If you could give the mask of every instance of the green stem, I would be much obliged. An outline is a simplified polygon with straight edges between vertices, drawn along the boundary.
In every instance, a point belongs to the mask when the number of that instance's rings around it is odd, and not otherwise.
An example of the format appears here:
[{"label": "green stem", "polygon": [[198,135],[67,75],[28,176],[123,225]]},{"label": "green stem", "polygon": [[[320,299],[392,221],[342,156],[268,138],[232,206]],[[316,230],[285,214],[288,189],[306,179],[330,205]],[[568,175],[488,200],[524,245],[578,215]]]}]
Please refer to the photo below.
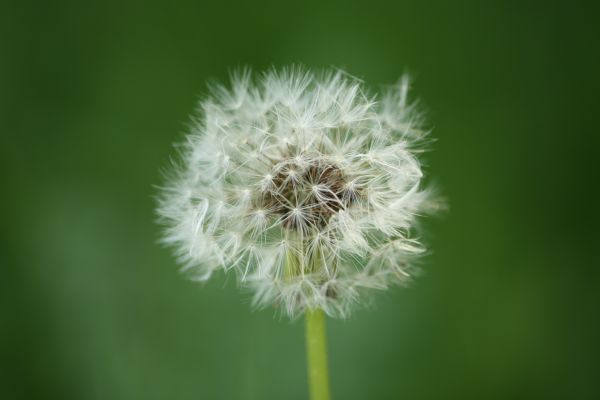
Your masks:
[{"label": "green stem", "polygon": [[330,400],[329,378],[327,363],[326,338],[325,329],[325,314],[321,309],[315,310],[307,310],[305,314],[305,326],[308,374],[310,397],[311,400]]}]

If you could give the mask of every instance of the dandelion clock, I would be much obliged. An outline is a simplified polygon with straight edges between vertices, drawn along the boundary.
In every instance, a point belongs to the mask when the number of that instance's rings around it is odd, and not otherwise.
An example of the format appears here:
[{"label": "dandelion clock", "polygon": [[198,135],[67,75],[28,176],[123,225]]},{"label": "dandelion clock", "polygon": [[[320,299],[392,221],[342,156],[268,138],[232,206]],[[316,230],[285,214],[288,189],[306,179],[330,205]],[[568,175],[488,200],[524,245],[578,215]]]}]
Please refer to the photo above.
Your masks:
[{"label": "dandelion clock", "polygon": [[416,233],[416,218],[435,209],[436,205],[429,190],[423,187],[423,170],[417,157],[427,139],[420,113],[408,99],[408,79],[404,78],[380,96],[369,93],[360,81],[339,71],[315,74],[298,67],[279,71],[273,70],[255,77],[248,71],[233,76],[230,86],[217,86],[200,104],[191,130],[181,148],[181,159],[167,174],[160,195],[158,213],[166,229],[162,240],[174,248],[184,271],[194,280],[205,281],[218,271],[235,274],[240,285],[252,289],[254,304],[259,307],[274,307],[291,318],[305,314],[310,394],[313,400],[329,399],[325,344],[325,316],[345,318],[373,292],[410,279],[415,258],[425,251]]}]

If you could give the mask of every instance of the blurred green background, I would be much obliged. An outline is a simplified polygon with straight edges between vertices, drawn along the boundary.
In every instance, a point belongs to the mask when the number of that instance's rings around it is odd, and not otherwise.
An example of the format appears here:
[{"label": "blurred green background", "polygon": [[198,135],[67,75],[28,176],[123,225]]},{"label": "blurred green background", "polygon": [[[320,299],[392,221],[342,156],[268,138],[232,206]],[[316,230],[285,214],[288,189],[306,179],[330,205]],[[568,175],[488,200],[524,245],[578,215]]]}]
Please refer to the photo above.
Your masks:
[{"label": "blurred green background", "polygon": [[246,64],[257,70],[299,62],[312,67],[339,66],[375,87],[393,82],[407,69],[415,75],[414,92],[427,106],[437,142],[427,157],[428,171],[450,201],[450,213],[425,222],[432,254],[424,264],[425,273],[413,286],[376,295],[373,308],[357,311],[349,321],[329,321],[329,344],[333,392],[336,399],[600,399],[600,365],[598,187],[599,10],[592,2],[526,1],[205,2],[95,1],[4,1],[0,13],[1,211],[0,219],[0,399],[303,399],[307,396],[302,322],[276,318],[272,310],[251,311],[248,293],[239,293],[233,279],[218,278],[205,285],[188,282],[180,275],[170,251],[155,244],[160,232],[154,221],[154,184],[160,183],[159,169],[166,165],[208,80],[226,80],[230,68]]}]

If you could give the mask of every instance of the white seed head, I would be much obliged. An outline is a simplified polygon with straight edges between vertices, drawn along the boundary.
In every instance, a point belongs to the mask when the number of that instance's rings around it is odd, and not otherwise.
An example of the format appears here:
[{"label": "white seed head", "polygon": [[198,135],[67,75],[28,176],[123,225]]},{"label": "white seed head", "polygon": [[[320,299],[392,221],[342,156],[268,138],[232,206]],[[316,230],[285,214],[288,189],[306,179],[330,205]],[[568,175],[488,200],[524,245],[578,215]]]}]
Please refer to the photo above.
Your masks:
[{"label": "white seed head", "polygon": [[415,237],[415,217],[431,209],[430,193],[422,188],[422,170],[416,155],[426,136],[419,113],[407,99],[408,79],[404,78],[380,98],[367,94],[360,81],[338,71],[319,75],[296,68],[270,72],[253,81],[248,71],[234,76],[231,88],[215,87],[211,96],[200,103],[199,115],[183,147],[181,164],[168,178],[161,194],[158,212],[166,227],[164,241],[174,247],[185,269],[196,280],[206,280],[216,270],[235,270],[241,284],[254,289],[254,303],[260,306],[277,305],[290,316],[295,316],[307,309],[322,308],[331,316],[345,317],[368,289],[385,289],[393,282],[404,282],[409,277],[413,259],[425,250]]}]

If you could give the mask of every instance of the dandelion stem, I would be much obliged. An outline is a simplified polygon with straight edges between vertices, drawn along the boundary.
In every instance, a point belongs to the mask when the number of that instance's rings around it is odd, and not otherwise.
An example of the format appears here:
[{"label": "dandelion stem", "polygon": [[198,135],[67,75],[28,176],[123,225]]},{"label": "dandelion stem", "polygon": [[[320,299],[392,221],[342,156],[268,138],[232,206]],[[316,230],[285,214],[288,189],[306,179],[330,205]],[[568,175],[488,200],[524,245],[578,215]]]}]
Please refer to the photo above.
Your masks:
[{"label": "dandelion stem", "polygon": [[330,400],[329,377],[327,363],[325,317],[324,313],[320,308],[315,310],[307,310],[305,314],[305,326],[306,344],[308,373],[310,400]]}]

